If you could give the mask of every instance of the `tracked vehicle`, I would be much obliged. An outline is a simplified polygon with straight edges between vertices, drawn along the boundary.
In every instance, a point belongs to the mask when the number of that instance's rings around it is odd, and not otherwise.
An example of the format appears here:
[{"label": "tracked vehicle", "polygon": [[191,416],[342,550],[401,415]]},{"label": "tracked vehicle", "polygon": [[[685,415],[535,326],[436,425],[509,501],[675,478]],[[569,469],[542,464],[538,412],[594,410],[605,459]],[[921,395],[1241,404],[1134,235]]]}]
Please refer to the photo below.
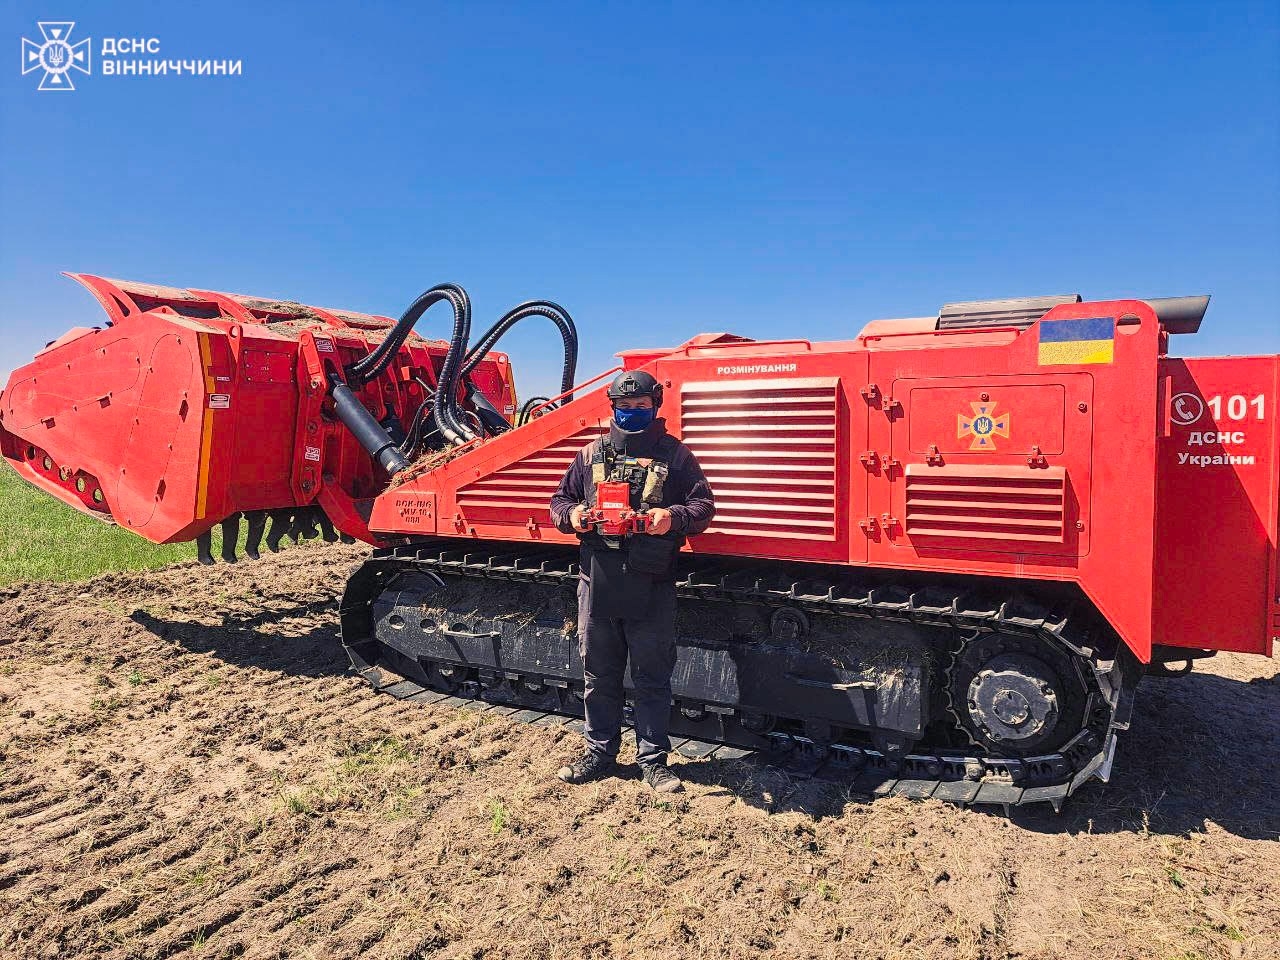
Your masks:
[{"label": "tracked vehicle", "polygon": [[[470,300],[453,284],[431,288],[397,320],[288,302],[77,276],[108,312],[105,326],[73,329],[12,375],[0,398],[0,451],[25,479],[67,503],[155,542],[197,541],[201,561],[214,562],[212,529],[222,526],[222,559],[234,562],[242,520],[250,558],[287,536],[359,539],[377,548],[344,589],[341,633],[354,668],[385,693],[422,701],[474,701],[536,723],[580,715],[582,680],[572,599],[578,576],[576,542],[551,525],[547,502],[575,453],[605,429],[611,413],[603,382],[619,369],[645,369],[665,386],[667,427],[696,453],[714,490],[718,515],[682,556],[672,732],[694,756],[759,751],[815,766],[864,790],[979,804],[1059,803],[1087,780],[1109,777],[1118,733],[1130,725],[1139,679],[1223,650],[1269,655],[1280,630],[1280,470],[1275,423],[1280,357],[1177,359],[1170,346],[1200,328],[1208,297],[1086,302],[1071,296],[951,304],[932,317],[870,322],[844,342],[760,341],[726,333],[700,334],[675,347],[624,350],[618,367],[575,384],[577,331],[566,310],[546,300],[513,309],[472,345]],[[518,400],[510,358],[493,349],[507,329],[530,316],[554,322],[565,345],[562,395]],[[452,314],[448,338],[430,341],[412,331],[435,303]]]}]

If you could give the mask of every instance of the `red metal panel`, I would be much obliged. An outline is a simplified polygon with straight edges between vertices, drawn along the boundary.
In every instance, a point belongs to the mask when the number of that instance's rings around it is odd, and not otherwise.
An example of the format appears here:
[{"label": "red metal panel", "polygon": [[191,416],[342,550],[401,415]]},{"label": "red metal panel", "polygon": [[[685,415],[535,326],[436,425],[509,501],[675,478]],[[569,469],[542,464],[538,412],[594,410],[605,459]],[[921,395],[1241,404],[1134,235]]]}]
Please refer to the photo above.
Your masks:
[{"label": "red metal panel", "polygon": [[245,381],[251,383],[279,383],[290,384],[294,383],[294,351],[282,349],[272,350],[256,350],[245,350],[242,356]]},{"label": "red metal panel", "polygon": [[459,488],[455,502],[465,518],[472,521],[517,523],[523,527],[531,517],[544,521],[550,499],[574,458],[585,446],[604,432],[605,425],[592,422],[567,437],[556,441]]},{"label": "red metal panel", "polygon": [[[866,424],[856,392],[865,370],[865,355],[850,343],[812,344],[803,340],[746,342],[722,340],[686,344],[649,367],[679,404],[668,402],[668,425],[694,449],[710,478],[718,510],[711,530],[689,541],[694,553],[842,563],[865,561],[865,541],[850,536],[851,518],[865,498],[866,474],[853,451],[861,447]],[[826,505],[833,490],[834,510]]]},{"label": "red metal panel", "polygon": [[[1027,330],[1002,333],[1003,343],[974,336],[966,350],[964,332],[934,338],[951,349],[928,349],[926,334],[870,341],[869,412],[868,448],[889,459],[893,468],[872,479],[868,529],[871,562],[883,566],[1078,582],[1141,659],[1151,655],[1151,572],[1154,566],[1156,371],[1160,347],[1160,326],[1149,306],[1137,301],[1060,305]],[[901,524],[907,509],[903,467],[915,463],[925,470],[971,462],[1018,468],[1033,477],[1036,470],[1058,467],[1065,471],[1064,542],[979,539],[942,543],[936,536],[912,538]],[[1050,387],[1018,397],[1029,404],[1033,415],[1020,417],[1018,408],[998,406],[994,412],[1010,414],[1009,437],[996,436],[993,450],[945,450],[946,423],[938,400],[948,394],[926,394],[930,409],[921,427],[910,422],[917,388],[961,389],[973,392],[968,402],[998,402],[1006,387]],[[1052,362],[1051,352],[1039,350],[1039,328],[1047,320],[1114,317],[1114,350],[1105,363]],[[960,419],[950,420],[951,442],[959,441]],[[973,411],[969,403],[952,417]]]},{"label": "red metal panel", "polygon": [[160,507],[165,517],[185,516],[190,507],[180,489],[190,481],[190,471],[181,471],[182,476],[174,479],[175,494],[169,495],[170,462],[176,445],[186,453],[194,448],[194,432],[179,436],[180,429],[186,422],[175,399],[185,393],[199,393],[200,367],[198,355],[177,331],[156,338],[144,362],[149,370],[140,392],[126,443],[119,454],[120,466],[106,492],[118,524],[140,531],[146,530]]},{"label": "red metal panel", "polygon": [[1167,359],[1161,365],[1166,380],[1163,409],[1164,421],[1159,453],[1159,502],[1155,585],[1156,641],[1163,644],[1270,654],[1272,639],[1279,635],[1280,587],[1276,580],[1278,505],[1276,404],[1280,397],[1280,365],[1275,357]]},{"label": "red metal panel", "polygon": [[409,489],[398,489],[389,493],[386,498],[395,512],[400,529],[411,530],[420,535],[431,535],[437,532],[436,494]]},{"label": "red metal panel", "polygon": [[[13,465],[26,479],[86,513],[114,514],[118,523],[150,539],[165,539],[160,528],[189,521],[195,507],[203,391],[199,379],[199,326],[179,316],[135,313],[114,327],[94,332],[46,353],[14,373],[0,403],[0,425],[15,436]],[[78,490],[80,477],[94,477],[94,487]],[[37,455],[26,458],[27,446]]]},{"label": "red metal panel", "polygon": [[374,499],[369,524],[372,531],[394,535],[415,532],[413,525],[404,524],[394,502],[414,493],[433,495],[437,533],[474,539],[530,540],[571,543],[577,538],[557,532],[549,523],[549,499],[575,454],[605,429],[612,413],[602,386],[561,407],[551,410],[524,426],[491,439],[427,473],[400,485]]},{"label": "red metal panel", "polygon": [[901,395],[904,387],[910,392],[903,402],[911,409],[907,425],[910,454],[927,454],[933,449],[940,453],[1017,455],[1024,457],[1035,449],[1041,454],[1054,455],[1063,453],[1065,404],[1065,389],[1061,382],[1029,384],[1005,378],[982,401],[983,390],[968,385],[922,386],[906,380],[895,384],[895,395]]},{"label": "red metal panel", "polygon": [[[880,554],[886,563],[902,564],[904,550],[920,558],[980,560],[989,556],[1006,564],[1011,553],[1021,562],[1053,562],[1052,558],[1074,558],[1089,552],[1089,501],[1093,420],[1090,409],[1094,379],[1084,372],[893,380],[890,450],[900,465],[877,490],[881,506],[877,512]],[[913,526],[911,498],[914,483],[916,499],[932,474],[944,479],[954,474],[971,478],[972,483],[958,485],[991,498],[1007,487],[1010,494],[988,508],[966,507],[974,522],[925,523],[918,502]],[[1011,524],[1013,490],[1024,494],[1052,487],[1058,513],[1023,512],[1024,523]]]}]

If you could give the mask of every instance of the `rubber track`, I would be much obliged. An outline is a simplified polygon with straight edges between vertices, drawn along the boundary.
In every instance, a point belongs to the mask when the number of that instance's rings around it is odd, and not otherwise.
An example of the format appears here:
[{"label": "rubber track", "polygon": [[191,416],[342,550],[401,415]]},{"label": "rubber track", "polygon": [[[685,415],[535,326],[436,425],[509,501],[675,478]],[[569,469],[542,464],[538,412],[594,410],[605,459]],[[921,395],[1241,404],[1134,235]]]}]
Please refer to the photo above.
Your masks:
[{"label": "rubber track", "polygon": [[[1067,616],[1019,616],[1008,601],[978,602],[930,584],[921,589],[881,586],[850,592],[848,584],[831,581],[798,581],[783,589],[768,586],[758,573],[724,564],[708,564],[677,581],[678,596],[693,599],[794,607],[819,614],[899,621],[946,627],[975,636],[993,631],[1034,637],[1058,645],[1088,660],[1092,669],[1082,671],[1090,693],[1085,728],[1055,754],[1017,759],[912,752],[893,761],[873,749],[843,744],[822,745],[791,734],[770,733],[776,749],[756,752],[713,742],[672,738],[673,749],[688,758],[738,759],[756,756],[766,762],[797,767],[816,778],[838,782],[863,795],[938,799],[962,805],[995,804],[1006,807],[1045,802],[1059,810],[1064,799],[1092,777],[1108,778],[1117,730],[1127,725],[1117,721],[1123,687],[1112,679],[1122,675],[1118,661],[1102,659],[1088,645],[1084,631],[1070,627]],[[376,551],[368,564],[386,564],[389,569],[433,571],[439,575],[576,586],[579,565],[562,551],[512,553],[418,544]],[[402,700],[490,711],[527,724],[563,726],[580,732],[583,722],[571,716],[487,702],[475,683],[459,697],[430,689],[375,666],[359,672],[376,690]]]}]

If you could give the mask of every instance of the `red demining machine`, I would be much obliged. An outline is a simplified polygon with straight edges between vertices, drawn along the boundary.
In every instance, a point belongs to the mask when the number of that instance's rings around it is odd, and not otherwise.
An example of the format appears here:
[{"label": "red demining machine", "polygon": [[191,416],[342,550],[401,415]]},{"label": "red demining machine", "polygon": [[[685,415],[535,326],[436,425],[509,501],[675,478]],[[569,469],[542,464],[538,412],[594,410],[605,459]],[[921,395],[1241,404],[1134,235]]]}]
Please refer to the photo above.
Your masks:
[{"label": "red demining machine", "polygon": [[[1208,297],[1089,302],[1063,296],[951,304],[932,317],[870,322],[850,340],[820,343],[703,333],[674,348],[624,350],[619,368],[649,371],[664,387],[667,426],[702,462],[718,504],[714,523],[682,553],[672,731],[694,755],[779,754],[868,791],[980,804],[1059,803],[1088,779],[1109,777],[1118,733],[1129,725],[1141,675],[1178,673],[1217,650],[1269,655],[1280,631],[1276,406],[1280,398],[1280,356],[1181,359],[1168,355],[1172,339],[1197,332]],[[564,309],[546,300],[520,304],[472,343],[470,301],[450,283],[424,292],[399,320],[265,299],[75,275],[107,311],[105,326],[74,328],[13,374],[0,396],[0,451],[23,478],[69,505],[158,543],[196,540],[202,562],[214,562],[210,531],[220,524],[223,560],[302,537],[358,539],[377,548],[347,584],[340,609],[343,640],[355,669],[381,691],[424,703],[476,700],[519,719],[551,722],[581,714],[582,667],[575,632],[576,541],[551,525],[547,502],[574,455],[608,425],[605,377],[574,384],[578,333]],[[493,348],[511,325],[531,317],[554,323],[565,343],[563,396],[520,402],[509,358]],[[413,327],[433,304],[453,322],[446,340],[424,339]]]}]

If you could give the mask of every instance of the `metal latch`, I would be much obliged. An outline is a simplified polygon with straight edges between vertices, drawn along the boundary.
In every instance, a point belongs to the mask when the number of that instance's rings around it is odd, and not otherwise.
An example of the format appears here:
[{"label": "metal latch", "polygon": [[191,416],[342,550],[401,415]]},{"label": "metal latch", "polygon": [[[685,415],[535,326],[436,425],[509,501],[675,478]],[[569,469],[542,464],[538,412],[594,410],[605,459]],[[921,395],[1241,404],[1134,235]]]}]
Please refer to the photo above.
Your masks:
[{"label": "metal latch", "polygon": [[901,462],[887,454],[882,456],[873,450],[867,450],[860,455],[859,460],[867,470],[873,473],[883,469],[886,475],[896,468],[901,466]]}]

